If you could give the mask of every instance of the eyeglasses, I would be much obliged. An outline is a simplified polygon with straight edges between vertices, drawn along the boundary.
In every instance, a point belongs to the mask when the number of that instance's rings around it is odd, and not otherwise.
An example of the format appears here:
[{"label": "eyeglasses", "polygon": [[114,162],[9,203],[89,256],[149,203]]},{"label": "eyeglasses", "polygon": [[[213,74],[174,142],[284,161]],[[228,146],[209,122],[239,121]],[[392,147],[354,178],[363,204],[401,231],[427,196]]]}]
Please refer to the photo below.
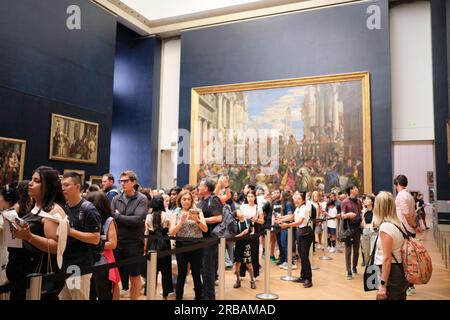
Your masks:
[{"label": "eyeglasses", "polygon": [[71,187],[69,186],[74,186],[74,184],[61,184],[62,189],[65,189]]},{"label": "eyeglasses", "polygon": [[122,179],[124,180],[119,180],[121,184],[124,184],[129,182],[131,180],[129,179]]}]

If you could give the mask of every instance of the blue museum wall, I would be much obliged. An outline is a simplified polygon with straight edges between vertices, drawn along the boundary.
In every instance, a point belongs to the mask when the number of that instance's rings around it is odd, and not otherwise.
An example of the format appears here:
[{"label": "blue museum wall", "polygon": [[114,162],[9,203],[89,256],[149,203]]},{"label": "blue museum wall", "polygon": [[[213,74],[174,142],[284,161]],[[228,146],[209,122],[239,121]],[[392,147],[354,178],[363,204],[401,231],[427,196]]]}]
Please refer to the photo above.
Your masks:
[{"label": "blue museum wall", "polygon": [[[447,157],[447,145],[448,147],[446,124],[450,114],[449,109],[448,64],[449,49],[450,49],[448,41],[450,33],[450,23],[448,13],[450,5],[450,1],[431,1],[432,33],[432,44],[433,78],[434,112],[435,134],[435,153],[436,173],[435,177],[436,189],[436,199],[448,201],[450,198],[450,168]],[[439,212],[439,219],[440,223],[444,222],[450,224],[450,212]],[[439,211],[443,211],[441,206],[439,206]]]},{"label": "blue museum wall", "polygon": [[[109,170],[110,136],[112,117],[113,86],[116,26],[116,17],[88,0],[19,0],[0,1],[0,106],[2,114],[0,118],[0,136],[27,140],[24,178],[29,178],[33,169],[41,165],[49,165],[59,169],[74,169],[85,170],[87,179],[91,175],[100,175]],[[99,123],[99,148],[97,164],[87,164],[49,160],[49,152],[51,113],[56,113]],[[81,30],[69,30],[66,25],[66,21],[69,16],[66,11],[69,5],[79,5],[81,15]]]},{"label": "blue museum wall", "polygon": [[118,180],[119,175],[123,170],[132,169],[137,173],[141,186],[156,186],[157,178],[157,139],[159,118],[157,111],[159,102],[152,95],[159,96],[159,85],[158,76],[160,68],[160,53],[161,45],[160,40],[154,37],[144,38],[118,23],[117,30],[116,55],[114,84],[113,114],[111,144],[111,171]]},{"label": "blue museum wall", "polygon": [[[346,5],[271,17],[242,22],[185,31],[181,36],[181,71],[179,127],[190,130],[191,89],[195,87],[310,76],[366,71],[370,72],[371,95],[372,161],[372,182],[373,190],[392,189],[392,146],[390,77],[388,0],[381,0]],[[381,29],[368,30],[365,22],[370,15],[365,12],[369,6],[376,4],[380,9]],[[181,163],[178,167],[178,184],[182,185],[189,182],[189,165]]]}]

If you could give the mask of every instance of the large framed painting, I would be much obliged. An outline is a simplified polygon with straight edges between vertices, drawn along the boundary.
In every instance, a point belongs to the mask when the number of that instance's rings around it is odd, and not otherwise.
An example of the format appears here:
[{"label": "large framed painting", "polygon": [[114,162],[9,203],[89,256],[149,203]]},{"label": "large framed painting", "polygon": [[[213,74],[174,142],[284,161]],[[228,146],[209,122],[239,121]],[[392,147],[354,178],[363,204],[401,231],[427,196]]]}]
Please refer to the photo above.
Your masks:
[{"label": "large framed painting", "polygon": [[97,163],[98,143],[98,136],[99,124],[83,120],[56,114],[52,114],[51,124],[50,145],[50,159],[54,160],[75,162],[84,163]]},{"label": "large framed painting", "polygon": [[23,180],[23,175],[25,159],[26,141],[24,140],[15,139],[0,137],[0,186]]},{"label": "large framed painting", "polygon": [[344,190],[348,185],[357,185],[362,193],[372,193],[370,89],[369,72],[354,73],[309,77],[292,79],[192,88],[192,98],[190,152],[190,183],[194,184],[204,177],[216,177],[221,174],[228,175],[233,190],[239,191],[248,183],[253,183],[269,189],[276,188],[304,191],[321,190],[327,192]]},{"label": "large framed painting", "polygon": [[85,179],[85,171],[83,170],[68,169],[64,169],[63,172],[63,173],[70,172],[74,172],[80,175],[81,179],[81,186],[83,189],[83,186],[86,180]]}]

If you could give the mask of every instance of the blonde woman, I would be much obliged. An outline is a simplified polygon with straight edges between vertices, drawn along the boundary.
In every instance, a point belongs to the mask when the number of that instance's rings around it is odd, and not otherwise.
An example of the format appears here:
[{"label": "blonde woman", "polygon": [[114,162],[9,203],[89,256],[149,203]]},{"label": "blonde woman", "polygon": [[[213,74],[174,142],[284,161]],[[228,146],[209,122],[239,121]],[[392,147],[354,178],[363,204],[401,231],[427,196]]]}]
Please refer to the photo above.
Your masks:
[{"label": "blonde woman", "polygon": [[[317,218],[321,218],[323,215],[322,208],[320,204],[320,200],[319,193],[318,191],[313,191],[311,195],[311,199],[307,204],[307,209],[310,213],[311,219],[313,220]],[[313,222],[314,230],[316,237],[314,238],[316,238],[313,244],[313,248],[318,249],[322,249],[321,242],[322,244],[322,235],[323,231],[322,224],[321,222]]]},{"label": "blonde woman", "polygon": [[382,191],[376,196],[374,210],[374,227],[379,229],[379,235],[376,244],[376,250],[374,263],[381,268],[380,284],[377,295],[377,300],[406,300],[406,291],[408,287],[408,283],[405,278],[402,263],[401,249],[404,239],[402,232],[405,233],[404,229],[397,215],[396,210],[395,200],[393,196],[390,192]]}]

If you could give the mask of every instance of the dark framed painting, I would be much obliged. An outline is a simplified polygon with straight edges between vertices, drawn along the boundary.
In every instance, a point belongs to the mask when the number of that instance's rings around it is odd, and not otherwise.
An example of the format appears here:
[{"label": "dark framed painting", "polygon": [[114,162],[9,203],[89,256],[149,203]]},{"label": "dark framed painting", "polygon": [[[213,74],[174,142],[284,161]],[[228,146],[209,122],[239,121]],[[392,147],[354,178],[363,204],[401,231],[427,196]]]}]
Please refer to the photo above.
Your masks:
[{"label": "dark framed painting", "polygon": [[429,188],[429,201],[430,203],[434,203],[435,201],[435,197],[434,188],[430,187]]},{"label": "dark framed painting", "polygon": [[427,185],[429,186],[433,186],[434,184],[434,172],[432,171],[427,171]]},{"label": "dark framed painting", "polygon": [[102,185],[102,176],[90,176],[89,181],[91,185],[94,184],[98,185],[101,189]]},{"label": "dark framed painting", "polygon": [[85,179],[85,171],[83,170],[68,169],[64,169],[63,173],[70,172],[74,172],[80,175],[81,177],[81,186],[83,187],[84,184],[86,180]]},{"label": "dark framed painting", "polygon": [[0,137],[0,186],[23,180],[23,175],[25,159],[26,144],[26,140],[12,139],[13,138]]},{"label": "dark framed painting", "polygon": [[84,163],[97,163],[98,143],[98,138],[99,124],[83,120],[56,114],[52,114],[50,140],[50,160],[66,161]]},{"label": "dark framed painting", "polygon": [[357,185],[361,193],[372,193],[370,89],[369,72],[352,73],[268,81],[193,88],[191,94],[190,171],[190,183],[194,184],[204,177],[217,177],[222,174],[228,175],[232,190],[242,190],[245,184],[252,183],[269,189],[296,190],[305,191],[322,190],[326,192],[345,190],[348,185]]}]

